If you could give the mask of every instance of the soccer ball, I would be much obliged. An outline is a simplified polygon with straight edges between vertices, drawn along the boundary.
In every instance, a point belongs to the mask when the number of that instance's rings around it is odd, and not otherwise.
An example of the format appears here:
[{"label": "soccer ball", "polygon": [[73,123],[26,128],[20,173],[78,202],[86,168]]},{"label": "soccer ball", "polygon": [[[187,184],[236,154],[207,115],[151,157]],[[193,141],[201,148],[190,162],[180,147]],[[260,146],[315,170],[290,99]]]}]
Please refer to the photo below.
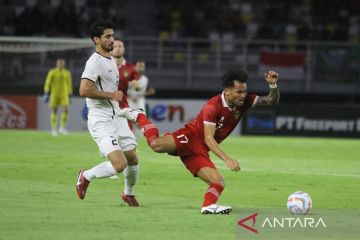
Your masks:
[{"label": "soccer ball", "polygon": [[312,201],[308,193],[300,191],[298,191],[293,193],[288,197],[287,206],[287,207],[291,214],[297,214],[304,215],[308,214],[310,210],[312,207]]}]

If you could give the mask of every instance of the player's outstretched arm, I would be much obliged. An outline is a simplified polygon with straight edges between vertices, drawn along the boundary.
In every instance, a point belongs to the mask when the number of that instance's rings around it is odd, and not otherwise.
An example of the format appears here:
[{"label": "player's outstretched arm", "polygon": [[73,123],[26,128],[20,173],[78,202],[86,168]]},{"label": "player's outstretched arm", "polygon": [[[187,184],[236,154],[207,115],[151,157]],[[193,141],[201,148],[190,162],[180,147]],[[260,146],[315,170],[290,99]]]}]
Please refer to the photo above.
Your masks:
[{"label": "player's outstretched arm", "polygon": [[81,79],[79,93],[81,97],[93,98],[96,99],[107,99],[120,101],[121,100],[123,96],[123,92],[122,91],[108,92],[103,92],[98,90],[94,82],[88,79]]},{"label": "player's outstretched arm", "polygon": [[224,161],[228,168],[229,168],[233,171],[240,171],[240,167],[239,162],[231,158],[221,149],[219,145],[214,138],[216,127],[215,129],[215,125],[211,124],[204,124],[204,128],[205,142],[206,144],[210,150],[212,152],[222,160]]},{"label": "player's outstretched arm", "polygon": [[269,72],[265,73],[265,79],[268,84],[269,84],[270,90],[269,94],[266,96],[261,96],[257,99],[256,106],[273,105],[278,103],[280,98],[280,94],[279,90],[277,86],[277,83],[279,75],[277,72],[273,71],[267,71]]},{"label": "player's outstretched arm", "polygon": [[146,96],[151,96],[156,94],[156,92],[155,88],[151,87],[150,87],[146,90],[145,95]]},{"label": "player's outstretched arm", "polygon": [[141,88],[138,81],[136,80],[132,80],[129,82],[129,86],[132,88],[136,91],[140,91],[141,89]]}]

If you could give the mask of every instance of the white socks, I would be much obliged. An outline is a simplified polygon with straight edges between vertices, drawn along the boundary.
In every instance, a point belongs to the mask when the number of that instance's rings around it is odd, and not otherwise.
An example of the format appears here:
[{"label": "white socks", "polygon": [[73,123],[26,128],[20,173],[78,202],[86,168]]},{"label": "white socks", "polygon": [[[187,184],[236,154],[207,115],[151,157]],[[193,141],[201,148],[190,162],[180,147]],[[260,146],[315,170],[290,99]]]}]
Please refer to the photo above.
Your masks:
[{"label": "white socks", "polygon": [[110,161],[105,161],[96,166],[91,169],[84,171],[84,173],[83,174],[86,179],[90,181],[95,177],[97,178],[101,178],[110,177],[118,173],[115,170]]},{"label": "white socks", "polygon": [[[84,171],[83,175],[86,179],[90,181],[94,178],[104,178],[113,176],[117,174],[117,173],[112,165],[110,161],[104,161],[98,165],[88,170]],[[124,170],[125,183],[124,190],[125,195],[134,195],[133,191],[134,185],[135,185],[139,175],[139,165],[130,166],[128,165]]]},{"label": "white socks", "polygon": [[139,174],[139,165],[134,165],[132,166],[128,165],[125,169],[124,171],[125,181],[124,191],[125,195],[134,195],[133,190],[135,184],[138,178]]}]

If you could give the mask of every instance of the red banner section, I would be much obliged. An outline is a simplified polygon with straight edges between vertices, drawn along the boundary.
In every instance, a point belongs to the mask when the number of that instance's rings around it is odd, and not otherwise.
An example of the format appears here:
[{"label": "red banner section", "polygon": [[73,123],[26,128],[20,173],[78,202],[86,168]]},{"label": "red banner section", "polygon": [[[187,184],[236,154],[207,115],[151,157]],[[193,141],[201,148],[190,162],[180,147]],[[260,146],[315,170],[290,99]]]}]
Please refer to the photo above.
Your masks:
[{"label": "red banner section", "polygon": [[0,129],[14,129],[37,128],[37,96],[26,96],[0,95]]},{"label": "red banner section", "polygon": [[275,66],[286,67],[304,67],[305,61],[305,55],[302,53],[294,53],[274,52],[262,52],[260,56],[260,62],[263,64]]},{"label": "red banner section", "polygon": [[299,80],[304,79],[305,73],[304,66],[305,68],[305,55],[301,53],[271,52],[261,52],[260,57],[259,73],[262,77],[264,73],[269,70],[273,70],[277,71],[282,79],[288,79]]}]

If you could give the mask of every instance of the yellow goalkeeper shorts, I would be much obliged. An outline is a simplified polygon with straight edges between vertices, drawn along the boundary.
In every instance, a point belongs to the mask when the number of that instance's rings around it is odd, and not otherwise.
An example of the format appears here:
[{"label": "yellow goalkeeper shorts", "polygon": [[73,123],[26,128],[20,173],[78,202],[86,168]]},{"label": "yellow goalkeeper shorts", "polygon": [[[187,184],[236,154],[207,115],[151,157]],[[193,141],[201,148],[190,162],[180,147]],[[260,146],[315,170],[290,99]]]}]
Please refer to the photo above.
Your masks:
[{"label": "yellow goalkeeper shorts", "polygon": [[60,105],[61,106],[68,106],[69,104],[69,97],[67,96],[63,97],[65,96],[52,96],[50,97],[49,106],[51,108],[56,108]]}]

